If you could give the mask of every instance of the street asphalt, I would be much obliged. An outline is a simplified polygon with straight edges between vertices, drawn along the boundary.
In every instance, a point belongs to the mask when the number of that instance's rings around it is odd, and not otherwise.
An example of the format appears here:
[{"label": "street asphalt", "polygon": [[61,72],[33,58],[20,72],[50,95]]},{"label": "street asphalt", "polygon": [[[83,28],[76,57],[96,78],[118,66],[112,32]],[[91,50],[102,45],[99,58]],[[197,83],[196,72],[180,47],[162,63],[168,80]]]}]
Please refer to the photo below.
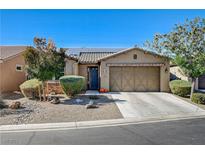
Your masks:
[{"label": "street asphalt", "polygon": [[123,144],[128,145],[148,145],[153,145],[172,144],[176,145],[187,144],[191,145],[198,144],[205,144],[205,118],[198,118],[194,119],[190,119],[173,121],[159,122],[143,124],[133,124],[117,126],[102,127],[77,129],[59,130],[38,131],[30,132],[16,132],[2,133],[0,134],[1,140],[0,144],[21,144],[25,145],[30,144],[45,145],[49,144],[56,145],[54,144],[81,145],[105,145],[119,145]]}]

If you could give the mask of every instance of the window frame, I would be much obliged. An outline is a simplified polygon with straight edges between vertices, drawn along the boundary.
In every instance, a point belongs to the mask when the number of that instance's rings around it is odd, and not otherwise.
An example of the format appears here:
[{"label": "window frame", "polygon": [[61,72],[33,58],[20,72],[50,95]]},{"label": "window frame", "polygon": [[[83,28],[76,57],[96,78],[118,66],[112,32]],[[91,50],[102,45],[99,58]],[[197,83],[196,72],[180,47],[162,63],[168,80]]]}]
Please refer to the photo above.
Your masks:
[{"label": "window frame", "polygon": [[[16,65],[16,71],[19,72],[23,72],[23,65],[17,64]],[[22,70],[18,70],[17,67],[20,67],[21,69]]]}]

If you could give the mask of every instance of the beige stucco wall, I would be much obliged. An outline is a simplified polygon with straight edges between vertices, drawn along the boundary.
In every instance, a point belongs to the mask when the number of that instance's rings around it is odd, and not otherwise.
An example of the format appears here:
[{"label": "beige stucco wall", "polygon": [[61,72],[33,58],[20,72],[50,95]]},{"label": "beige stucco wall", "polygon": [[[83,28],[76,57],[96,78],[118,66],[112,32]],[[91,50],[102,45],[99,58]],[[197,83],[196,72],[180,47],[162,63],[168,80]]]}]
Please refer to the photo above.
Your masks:
[{"label": "beige stucco wall", "polygon": [[[167,92],[169,91],[170,68],[168,59],[157,56],[154,56],[150,54],[142,52],[142,51],[135,49],[133,49],[129,51],[130,52],[120,54],[114,57],[109,58],[102,61],[100,67],[100,74],[101,84],[101,88],[105,88],[109,89],[109,66],[106,66],[106,64],[113,63],[117,64],[124,63],[164,63],[165,65],[160,67],[160,91]],[[137,60],[133,59],[133,54],[137,54]],[[165,69],[167,69],[167,72],[165,72]]]},{"label": "beige stucco wall", "polygon": [[88,67],[95,66],[96,66],[100,67],[96,64],[80,64],[74,60],[68,59],[66,59],[66,64],[64,72],[65,72],[65,75],[79,75],[85,77],[87,86],[89,84],[88,77]]},{"label": "beige stucco wall", "polygon": [[65,61],[65,65],[64,74],[67,75],[78,75],[78,63],[74,60],[70,59],[66,59]]},{"label": "beige stucco wall", "polygon": [[3,61],[3,63],[0,63],[0,91],[3,92],[10,92],[14,91],[19,90],[19,85],[25,81],[26,79],[26,73],[23,71],[16,71],[16,65],[23,65],[23,67],[25,67],[25,63],[24,59],[22,55],[17,55],[19,56],[9,58],[9,59]]}]

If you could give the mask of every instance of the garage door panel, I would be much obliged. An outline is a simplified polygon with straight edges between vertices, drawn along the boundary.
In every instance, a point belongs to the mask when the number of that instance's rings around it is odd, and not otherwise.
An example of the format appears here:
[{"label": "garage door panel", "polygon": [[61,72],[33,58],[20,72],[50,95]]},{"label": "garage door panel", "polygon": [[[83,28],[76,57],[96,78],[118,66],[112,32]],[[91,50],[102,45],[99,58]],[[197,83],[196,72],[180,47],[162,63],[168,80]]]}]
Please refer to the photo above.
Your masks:
[{"label": "garage door panel", "polygon": [[121,78],[122,82],[122,88],[120,88],[124,91],[130,92],[128,91],[134,91],[134,83],[133,85],[134,81],[134,77],[133,79],[134,73],[134,67],[122,67],[122,80]]},{"label": "garage door panel", "polygon": [[160,91],[160,80],[159,71],[159,67],[150,67],[148,70],[149,73],[147,74],[148,76],[148,86],[147,84],[148,88],[149,86],[148,91]]},{"label": "garage door panel", "polygon": [[111,67],[110,70],[110,81],[113,81],[111,82],[110,83],[111,91],[121,91],[122,85],[122,80],[121,82],[122,78],[121,80],[122,76],[122,68],[120,67]]},{"label": "garage door panel", "polygon": [[160,68],[158,67],[110,67],[110,90],[113,91],[134,91],[138,92],[151,91],[160,91],[160,73],[159,75]]},{"label": "garage door panel", "polygon": [[147,88],[147,81],[145,77],[146,75],[146,69],[143,69],[143,67],[134,67],[135,74],[134,79],[135,80],[134,85],[134,91],[145,91],[147,90],[146,86]]}]

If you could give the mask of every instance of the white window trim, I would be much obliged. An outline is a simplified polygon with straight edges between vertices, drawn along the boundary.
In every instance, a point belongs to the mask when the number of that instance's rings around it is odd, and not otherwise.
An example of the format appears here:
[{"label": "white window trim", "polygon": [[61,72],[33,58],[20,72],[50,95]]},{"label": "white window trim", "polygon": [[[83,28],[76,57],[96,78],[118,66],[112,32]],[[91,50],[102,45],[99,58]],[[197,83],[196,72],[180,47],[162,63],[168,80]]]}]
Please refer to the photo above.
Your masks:
[{"label": "white window trim", "polygon": [[[16,71],[19,72],[23,72],[23,65],[16,64]],[[17,67],[21,67],[21,70],[18,70]]]}]

